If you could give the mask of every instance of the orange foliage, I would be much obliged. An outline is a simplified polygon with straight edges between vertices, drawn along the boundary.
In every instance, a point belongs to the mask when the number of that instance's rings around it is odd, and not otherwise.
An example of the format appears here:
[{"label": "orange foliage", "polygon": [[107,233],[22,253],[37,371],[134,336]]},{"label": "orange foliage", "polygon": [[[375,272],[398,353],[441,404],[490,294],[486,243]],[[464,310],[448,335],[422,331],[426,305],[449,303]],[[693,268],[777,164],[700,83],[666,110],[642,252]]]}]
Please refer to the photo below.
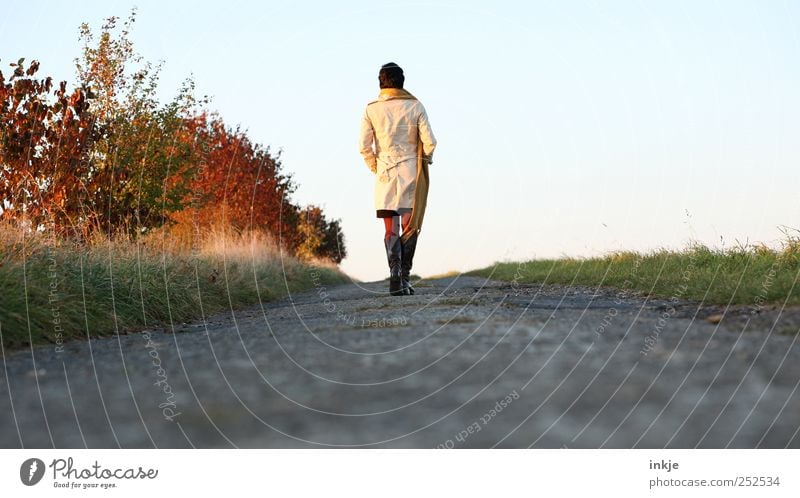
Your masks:
[{"label": "orange foliage", "polygon": [[54,90],[51,77],[36,79],[39,63],[33,60],[25,69],[23,58],[11,66],[13,72],[7,79],[0,70],[0,218],[25,222],[30,228],[85,240],[93,229],[136,236],[167,224],[181,224],[199,230],[215,226],[267,232],[287,250],[309,257],[327,257],[338,263],[345,255],[339,220],[328,221],[319,207],[300,208],[289,198],[296,188],[290,175],[283,170],[279,157],[271,154],[269,148],[252,142],[242,130],[228,128],[219,116],[199,109],[192,93],[193,85],[188,80],[175,100],[163,106],[154,99],[158,70],[147,64],[129,76],[126,67],[140,60],[127,36],[134,18],[132,13],[119,37],[114,37],[117,18],[107,19],[96,47],[87,24],[80,27],[85,46],[83,62],[78,63],[80,86],[69,91],[64,81]]}]

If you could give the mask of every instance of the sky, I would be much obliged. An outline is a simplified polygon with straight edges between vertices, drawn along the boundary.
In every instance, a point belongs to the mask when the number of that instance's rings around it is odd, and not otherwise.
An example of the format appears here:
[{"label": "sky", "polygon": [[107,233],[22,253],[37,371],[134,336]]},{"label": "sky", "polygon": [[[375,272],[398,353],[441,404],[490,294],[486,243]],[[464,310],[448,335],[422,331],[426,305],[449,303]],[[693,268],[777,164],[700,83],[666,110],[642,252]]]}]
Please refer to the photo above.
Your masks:
[{"label": "sky", "polygon": [[387,275],[382,222],[374,217],[372,176],[358,152],[359,121],[366,104],[378,95],[377,74],[381,65],[392,60],[405,69],[405,87],[424,103],[438,141],[426,214],[415,258],[414,273],[425,276],[488,266],[495,262],[567,256],[586,257],[621,250],[681,249],[694,240],[717,248],[758,241],[778,248],[784,230],[800,229],[798,182],[800,159],[800,3],[791,1],[447,1],[227,2],[105,1],[76,2],[10,2],[0,20],[0,65],[24,57],[41,61],[40,73],[75,82],[73,60],[79,54],[78,25],[85,21],[97,28],[108,15],[126,16],[132,5],[139,8],[132,39],[145,60],[165,62],[160,87],[164,101],[174,96],[184,78],[193,74],[199,94],[212,95],[212,105],[229,124],[240,124],[255,141],[281,151],[283,164],[299,186],[293,198],[300,203],[321,205],[329,217],[341,219],[348,255],[340,267],[357,280],[377,280]]}]

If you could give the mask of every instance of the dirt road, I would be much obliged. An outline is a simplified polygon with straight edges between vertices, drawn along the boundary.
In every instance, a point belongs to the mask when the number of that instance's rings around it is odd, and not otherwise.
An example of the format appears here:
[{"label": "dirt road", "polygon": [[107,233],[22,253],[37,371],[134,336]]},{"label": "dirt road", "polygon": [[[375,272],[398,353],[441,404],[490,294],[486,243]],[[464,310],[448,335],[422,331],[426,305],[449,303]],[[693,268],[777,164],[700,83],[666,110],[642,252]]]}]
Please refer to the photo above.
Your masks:
[{"label": "dirt road", "polygon": [[175,327],[174,333],[154,330],[5,354],[0,387],[0,446],[5,447],[472,447],[622,448],[703,447],[800,447],[800,351],[797,310],[731,310],[719,324],[706,319],[722,310],[684,302],[650,301],[613,291],[559,286],[519,285],[466,276],[422,282],[415,296],[387,297],[384,282],[316,288],[281,300]]}]

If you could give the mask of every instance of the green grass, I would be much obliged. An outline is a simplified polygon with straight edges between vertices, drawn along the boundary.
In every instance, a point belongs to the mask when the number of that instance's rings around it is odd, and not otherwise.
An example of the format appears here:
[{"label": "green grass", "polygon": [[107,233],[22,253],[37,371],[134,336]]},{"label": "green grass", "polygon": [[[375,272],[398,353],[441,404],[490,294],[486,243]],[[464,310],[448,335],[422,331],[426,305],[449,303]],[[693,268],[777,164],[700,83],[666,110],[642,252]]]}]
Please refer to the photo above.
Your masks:
[{"label": "green grass", "polygon": [[221,311],[279,298],[287,294],[321,285],[344,283],[348,278],[333,265],[322,261],[307,262],[280,255],[275,245],[262,235],[228,235],[212,234],[193,250],[174,240],[154,236],[140,241],[94,242],[85,246],[47,240],[38,234],[23,234],[20,229],[1,226],[0,231],[0,331],[4,350],[8,351],[32,344],[61,343],[69,340],[103,336],[150,327],[170,327]]},{"label": "green grass", "polygon": [[800,282],[796,282],[800,268],[800,239],[788,238],[777,251],[760,245],[714,250],[699,244],[693,244],[681,251],[660,250],[647,253],[619,252],[600,257],[579,259],[571,258],[517,262],[503,262],[465,274],[492,278],[520,284],[539,283],[610,287],[638,292],[655,297],[698,300],[710,304],[738,304],[756,306],[781,303],[800,304]]}]

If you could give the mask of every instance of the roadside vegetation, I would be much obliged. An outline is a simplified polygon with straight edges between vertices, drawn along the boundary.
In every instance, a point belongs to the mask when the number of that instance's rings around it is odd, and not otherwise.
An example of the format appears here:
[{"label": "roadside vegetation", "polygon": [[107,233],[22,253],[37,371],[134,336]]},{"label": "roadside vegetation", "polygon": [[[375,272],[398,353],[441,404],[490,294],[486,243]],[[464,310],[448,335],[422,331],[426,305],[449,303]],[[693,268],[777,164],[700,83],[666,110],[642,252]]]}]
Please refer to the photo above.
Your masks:
[{"label": "roadside vegetation", "polygon": [[267,301],[318,285],[342,284],[348,280],[329,259],[302,259],[283,253],[271,238],[259,232],[238,233],[212,230],[198,238],[182,236],[167,230],[134,240],[118,237],[111,241],[99,237],[88,243],[75,244],[5,225],[0,227],[0,301],[0,328],[3,349],[7,351],[32,344],[52,344],[58,347],[72,339],[86,339],[149,328],[173,330],[184,322],[200,320],[218,312]]},{"label": "roadside vegetation", "polygon": [[[165,104],[159,82],[162,63],[148,63],[134,48],[131,37],[136,17],[135,8],[125,20],[110,16],[98,30],[84,23],[76,31],[83,50],[75,60],[74,82],[44,75],[38,61],[25,58],[0,63],[0,332],[4,349],[49,342],[61,345],[65,340],[126,332],[140,327],[171,326],[225,309],[239,307],[282,296],[288,292],[346,280],[336,266],[347,254],[339,220],[330,220],[319,206],[296,204],[291,195],[299,188],[277,154],[209,108],[210,98],[196,95],[194,81],[189,77]],[[245,68],[219,67],[233,78],[246,76]],[[253,98],[258,99],[258,82],[253,82]],[[281,119],[265,114],[264,119]]]},{"label": "roadside vegetation", "polygon": [[695,300],[710,304],[734,304],[758,306],[769,304],[800,304],[800,238],[788,234],[779,248],[770,248],[761,244],[741,245],[725,249],[712,249],[700,244],[692,244],[682,250],[659,250],[647,253],[629,252],[616,252],[601,257],[548,259],[517,262],[500,262],[488,267],[468,272],[467,274],[524,284],[561,284],[597,287],[603,286],[640,293],[644,296]]}]

